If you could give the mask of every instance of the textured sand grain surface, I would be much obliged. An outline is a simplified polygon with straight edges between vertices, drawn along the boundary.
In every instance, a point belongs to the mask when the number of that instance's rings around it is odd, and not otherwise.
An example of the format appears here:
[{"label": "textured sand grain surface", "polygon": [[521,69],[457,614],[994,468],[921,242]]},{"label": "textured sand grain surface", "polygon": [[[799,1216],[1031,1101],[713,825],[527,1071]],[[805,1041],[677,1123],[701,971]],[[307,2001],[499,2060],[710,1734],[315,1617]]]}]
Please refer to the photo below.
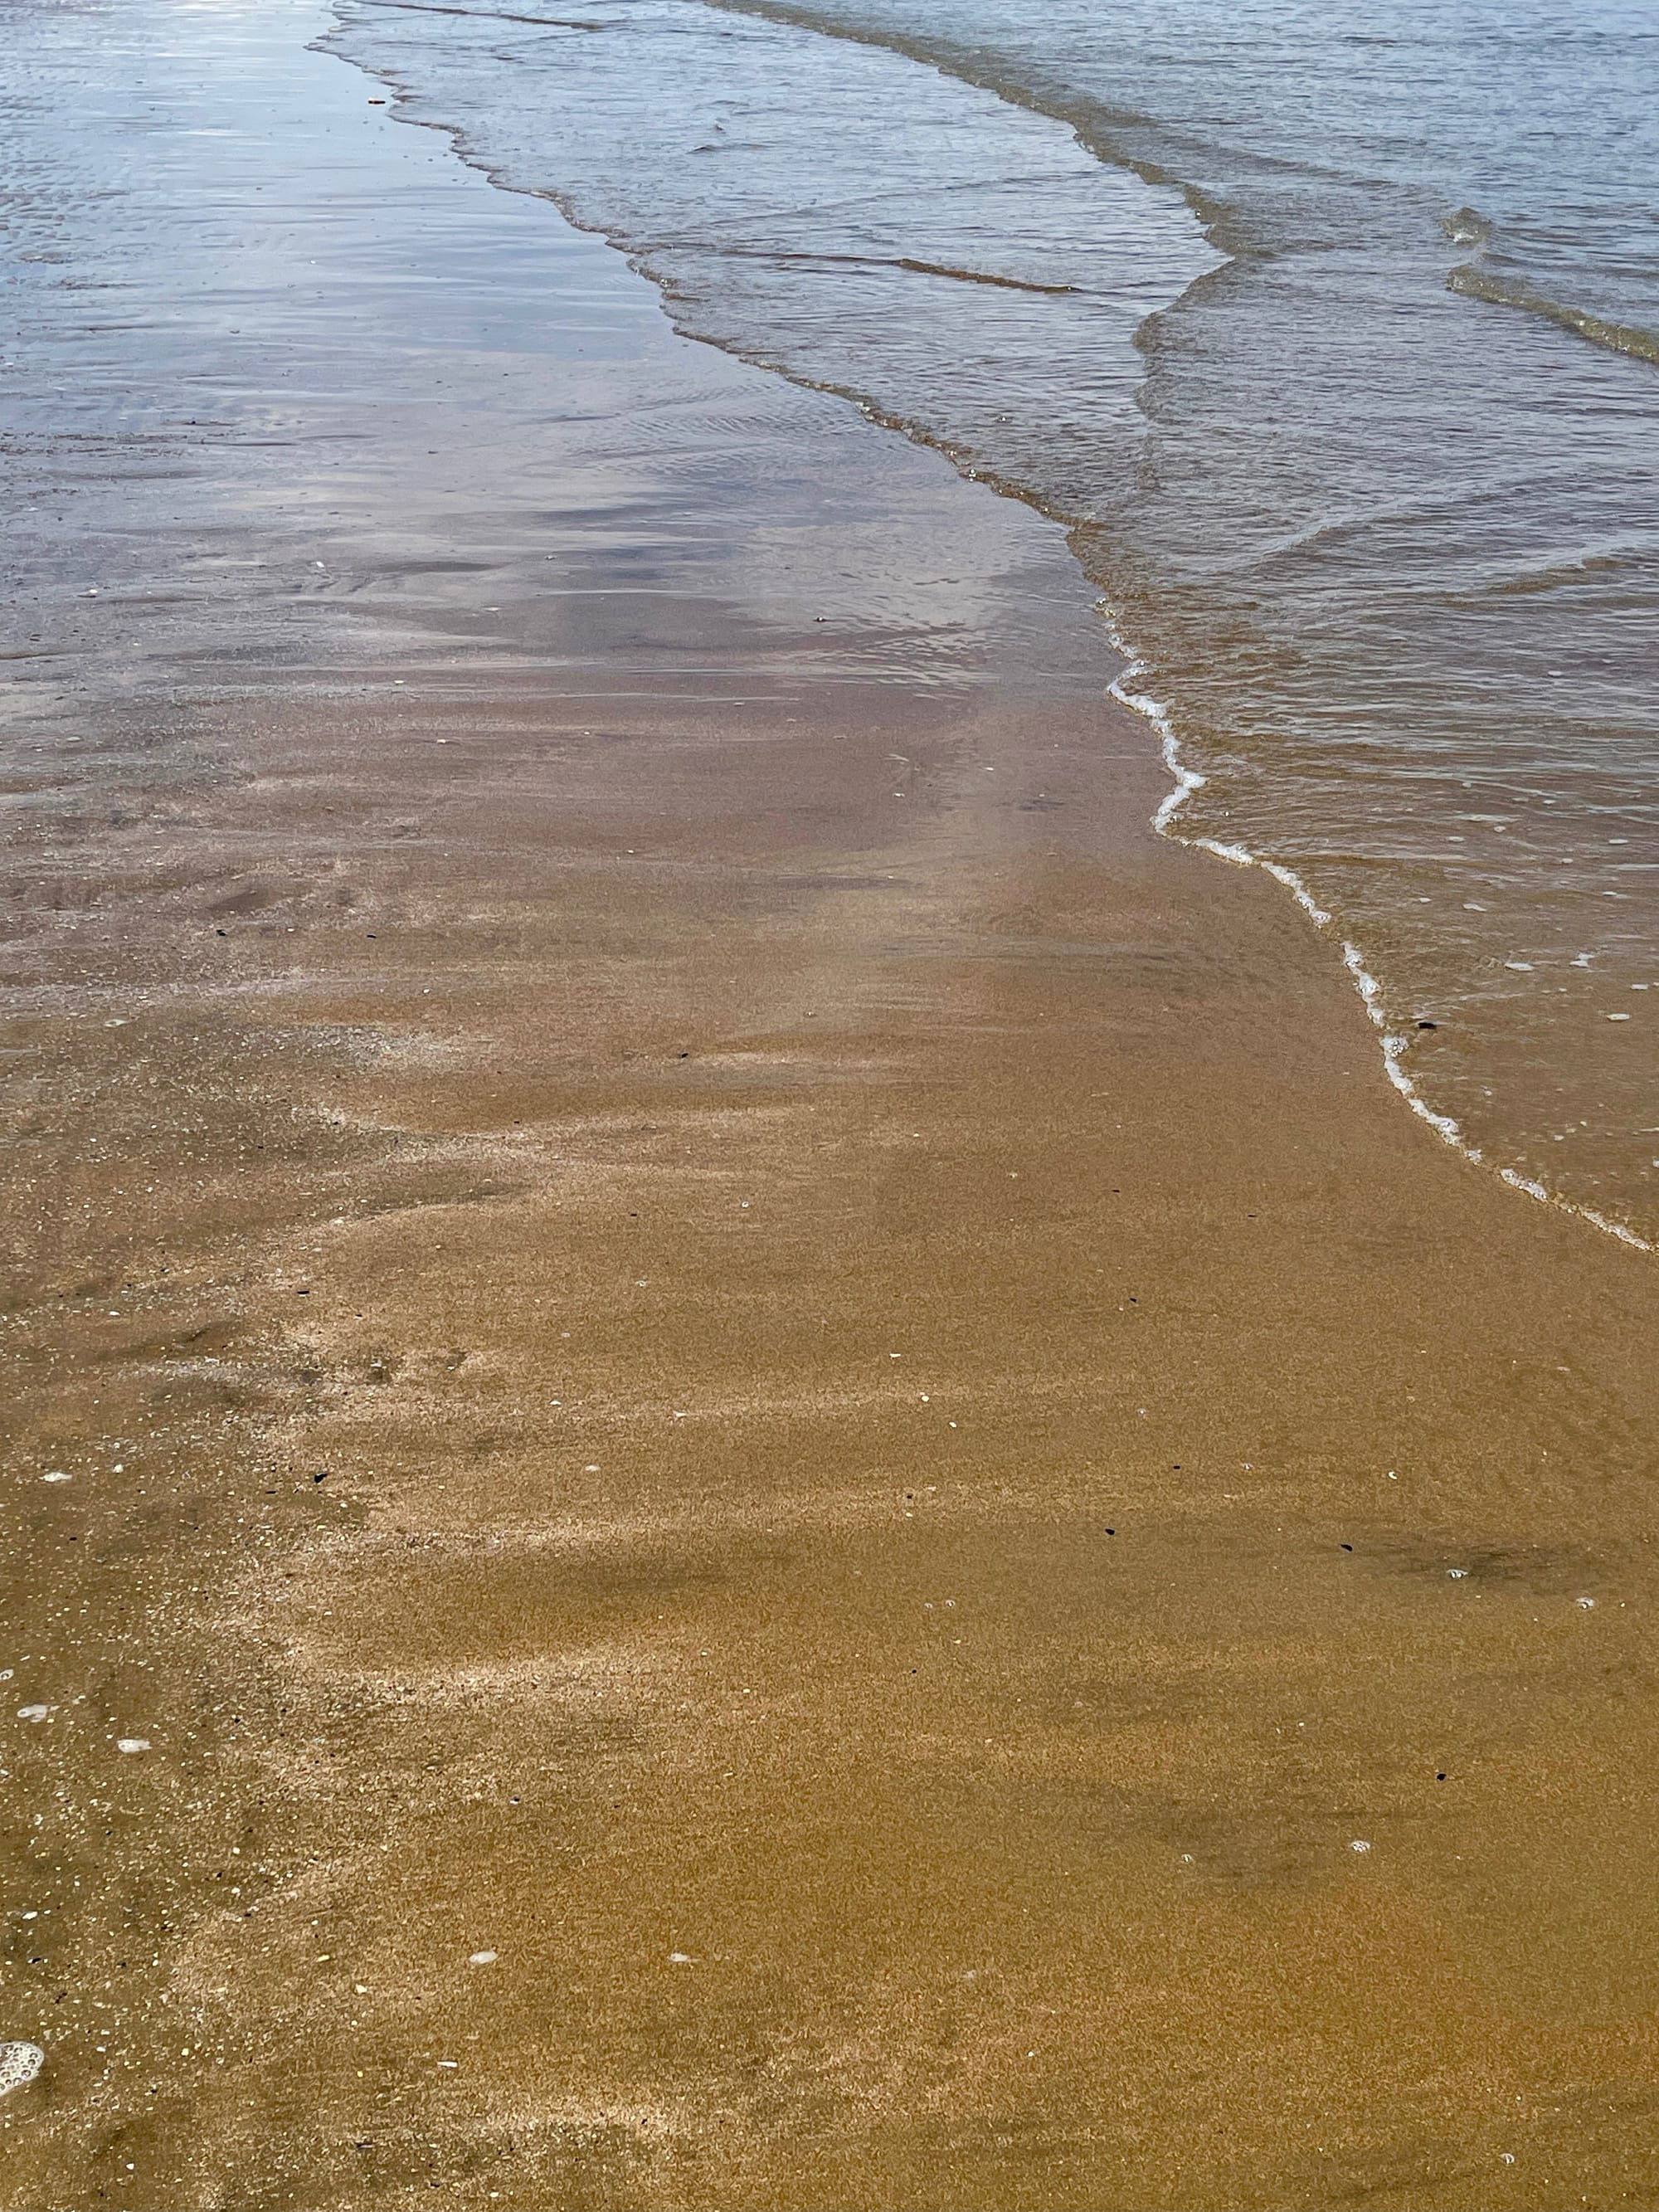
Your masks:
[{"label": "textured sand grain surface", "polygon": [[[39,2040],[47,2064],[0,2106],[0,2202],[17,2211],[391,2208],[1267,2207],[1650,2205],[1659,2137],[1659,1914],[1647,1868],[1659,1770],[1651,1265],[1462,1163],[1400,1107],[1342,968],[1275,885],[1158,841],[1146,826],[1164,786],[1058,534],[829,404],[662,338],[600,429],[569,400],[563,477],[543,481],[561,589],[514,601],[512,650],[428,604],[365,616],[362,672],[281,656],[88,708],[72,763],[27,732],[15,755],[3,1233],[8,1270],[3,2036]],[[498,195],[435,164],[419,187],[486,265]],[[393,288],[375,312],[437,342],[433,301]],[[640,544],[673,538],[672,582],[641,592]],[[447,499],[410,457],[420,535]],[[454,432],[485,455],[496,423],[480,398]],[[883,558],[848,557],[851,507]]]}]

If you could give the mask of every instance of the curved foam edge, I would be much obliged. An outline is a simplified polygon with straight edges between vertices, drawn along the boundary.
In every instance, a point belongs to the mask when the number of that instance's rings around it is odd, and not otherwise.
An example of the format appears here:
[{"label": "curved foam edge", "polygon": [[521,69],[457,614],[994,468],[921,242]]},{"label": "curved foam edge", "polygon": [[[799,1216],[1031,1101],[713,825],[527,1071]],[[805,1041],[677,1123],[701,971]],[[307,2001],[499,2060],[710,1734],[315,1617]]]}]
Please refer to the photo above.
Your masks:
[{"label": "curved foam edge", "polygon": [[[1285,887],[1317,929],[1327,930],[1334,921],[1296,872],[1240,844],[1185,835],[1174,824],[1190,795],[1205,786],[1207,779],[1183,760],[1168,710],[1148,694],[1133,688],[1146,672],[1116,630],[1107,611],[1103,610],[1114,644],[1129,663],[1109,687],[1111,696],[1147,720],[1158,733],[1161,754],[1174,785],[1153,813],[1152,826],[1158,833],[1235,866],[1260,868]],[[1389,1030],[1380,981],[1366,967],[1358,946],[1344,939],[1341,955],[1372,1023],[1380,1033],[1384,1069],[1389,1082],[1415,1115],[1473,1165],[1492,1168],[1500,1181],[1540,1203],[1570,1214],[1637,1249],[1650,1253],[1656,1247],[1628,1226],[1563,1197],[1510,1167],[1493,1167],[1453,1117],[1433,1109],[1401,1063],[1411,1039]]]}]

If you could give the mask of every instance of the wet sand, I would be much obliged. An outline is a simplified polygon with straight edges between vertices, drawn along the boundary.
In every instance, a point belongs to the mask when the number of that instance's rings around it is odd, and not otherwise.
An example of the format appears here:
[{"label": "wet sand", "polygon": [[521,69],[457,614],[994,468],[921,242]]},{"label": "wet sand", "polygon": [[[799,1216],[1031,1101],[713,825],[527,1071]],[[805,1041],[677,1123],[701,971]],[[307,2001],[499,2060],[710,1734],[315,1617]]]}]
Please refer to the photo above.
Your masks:
[{"label": "wet sand", "polygon": [[[0,2106],[0,2201],[13,2208],[761,2207],[1637,2206],[1659,2203],[1659,1910],[1646,1862],[1659,1799],[1652,1264],[1469,1168],[1402,1109],[1347,978],[1277,886],[1157,839],[1147,824],[1166,785],[1058,533],[850,415],[660,335],[599,428],[589,381],[542,392],[563,474],[540,479],[558,588],[371,577],[343,649],[266,650],[84,709],[72,768],[50,717],[12,755],[9,1249],[3,2035],[39,2039],[47,2066]],[[422,185],[480,257],[554,216],[433,162]],[[485,526],[408,450],[410,538]],[[490,488],[511,474],[503,417],[472,392],[453,433]],[[582,297],[641,289],[599,246],[573,243]],[[433,302],[388,286],[381,323],[436,343]]]}]

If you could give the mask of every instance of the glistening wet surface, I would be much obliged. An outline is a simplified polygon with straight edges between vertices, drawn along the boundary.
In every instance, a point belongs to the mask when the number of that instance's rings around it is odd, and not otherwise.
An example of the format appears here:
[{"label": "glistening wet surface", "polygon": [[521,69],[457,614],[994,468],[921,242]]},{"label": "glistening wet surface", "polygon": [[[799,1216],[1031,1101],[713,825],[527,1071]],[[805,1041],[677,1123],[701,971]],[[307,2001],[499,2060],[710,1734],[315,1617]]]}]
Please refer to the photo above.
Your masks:
[{"label": "glistening wet surface", "polygon": [[[976,557],[937,538],[923,499],[901,562],[866,484],[871,443],[841,408],[674,342],[648,284],[628,280],[603,246],[459,170],[441,137],[392,129],[356,71],[304,49],[327,19],[314,10],[180,5],[116,11],[86,6],[41,9],[13,59],[7,96],[18,175],[13,334],[3,369],[12,428],[5,535],[17,585],[9,614],[9,721],[72,744],[107,707],[162,695],[185,706],[393,686],[534,683],[604,662],[599,688],[701,678],[720,683],[718,656],[697,666],[706,626],[693,607],[742,605],[749,620],[778,625],[818,677],[949,683],[983,647],[960,599]],[[1039,665],[1089,595],[1057,554],[1052,624],[1031,592],[1017,623]],[[812,512],[768,490],[817,438],[851,465],[821,471]],[[1000,579],[991,555],[974,613],[994,625]],[[706,521],[711,502],[749,518],[715,544]],[[988,548],[1020,526],[987,509],[976,536]],[[810,606],[793,579],[809,531],[815,554]],[[491,234],[488,268],[477,262],[478,223]],[[610,565],[596,592],[590,564],[601,550]],[[628,662],[631,623],[647,659]]]},{"label": "glistening wet surface", "polygon": [[[1273,886],[1149,834],[1164,776],[1139,726],[1103,696],[1113,664],[1060,532],[843,407],[672,336],[619,258],[368,106],[375,87],[304,44],[309,9],[130,6],[52,15],[57,115],[127,180],[88,228],[70,191],[55,217],[64,362],[130,321],[135,422],[199,373],[217,425],[113,494],[42,412],[36,482],[82,486],[29,557],[41,632],[64,648],[12,729],[3,1242],[8,1258],[0,2039],[46,2057],[0,2103],[0,2198],[17,2212],[489,2206],[1399,2205],[1642,2203],[1655,2157],[1652,1606],[1652,1349],[1644,1260],[1472,1171],[1397,1107],[1352,991]],[[173,583],[166,611],[82,609],[118,562]]]},{"label": "glistening wet surface", "polygon": [[1205,776],[1175,824],[1184,834],[1292,869],[1371,975],[1399,1072],[1493,1164],[1646,1235],[1656,1227],[1656,843],[1659,270],[1653,210],[1655,33],[1641,5],[1371,6],[1359,18],[1304,6],[1097,7],[1023,0],[816,0],[735,10],[687,0],[544,12],[343,0],[342,43],[502,182],[555,196],[656,274],[680,326],[864,403],[1067,523],[1190,767]]}]

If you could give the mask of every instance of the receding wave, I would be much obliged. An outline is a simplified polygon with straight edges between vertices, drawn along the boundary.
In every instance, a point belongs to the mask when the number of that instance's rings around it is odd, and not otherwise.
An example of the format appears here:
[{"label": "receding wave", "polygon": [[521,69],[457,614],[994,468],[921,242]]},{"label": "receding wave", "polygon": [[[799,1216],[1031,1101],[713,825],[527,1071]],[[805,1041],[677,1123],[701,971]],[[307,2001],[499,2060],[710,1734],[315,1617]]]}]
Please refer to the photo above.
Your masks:
[{"label": "receding wave", "polygon": [[806,267],[897,270],[959,283],[1037,295],[1060,298],[1079,296],[1085,288],[1073,283],[1047,283],[903,255],[876,256],[805,251],[788,252],[722,246],[719,249],[722,258],[758,260],[777,264],[794,263]]},{"label": "receding wave", "polygon": [[1095,158],[1131,173],[1147,184],[1179,193],[1214,245],[1224,253],[1238,252],[1246,242],[1229,204],[1143,143],[1129,142],[1158,136],[1152,118],[1130,108],[1109,104],[1097,96],[1068,99],[1052,86],[1030,85],[1007,65],[1008,58],[937,33],[921,35],[827,14],[802,0],[703,0],[703,4],[717,11],[795,28],[853,45],[869,46],[921,65],[1066,127]]},{"label": "receding wave", "polygon": [[405,13],[446,15],[472,19],[488,15],[504,22],[587,33],[599,33],[613,27],[609,22],[565,18],[503,10],[485,10],[459,4],[445,5],[442,0],[366,0],[364,3]]},{"label": "receding wave", "polygon": [[[1346,948],[1396,1088],[1445,1140],[1628,1241],[1653,1241],[1659,1221],[1647,1023],[1658,1006],[1649,805],[1659,744],[1651,637],[1659,565],[1649,368],[1659,356],[1634,178],[1522,174],[1509,121],[1468,98],[1435,40],[1406,45],[1359,88],[1345,43],[1206,42],[1200,60],[1167,40],[1167,0],[1122,0],[1125,35],[1103,53],[1089,0],[562,0],[608,36],[552,40],[523,0],[336,0],[344,45],[497,183],[550,198],[657,281],[678,327],[860,408],[1067,526],[1164,729],[1176,787],[1158,826],[1223,859],[1262,866]],[[1413,119],[1401,174],[1379,174],[1378,99]],[[1225,27],[1235,0],[1192,0],[1197,19]],[[1581,272],[1602,314],[1559,304]],[[1510,318],[1472,317],[1465,296],[1521,310]],[[1308,160],[1310,100],[1327,125]]]},{"label": "receding wave", "polygon": [[954,281],[1054,296],[1062,296],[1075,293],[1079,288],[1066,284],[1048,284],[938,264],[909,257],[899,257],[895,265],[911,273],[928,275]]},{"label": "receding wave", "polygon": [[1503,276],[1471,264],[1455,268],[1447,277],[1448,289],[1462,295],[1530,313],[1613,353],[1659,366],[1659,334],[1637,325],[1621,324],[1571,305],[1555,301],[1523,280]]}]

